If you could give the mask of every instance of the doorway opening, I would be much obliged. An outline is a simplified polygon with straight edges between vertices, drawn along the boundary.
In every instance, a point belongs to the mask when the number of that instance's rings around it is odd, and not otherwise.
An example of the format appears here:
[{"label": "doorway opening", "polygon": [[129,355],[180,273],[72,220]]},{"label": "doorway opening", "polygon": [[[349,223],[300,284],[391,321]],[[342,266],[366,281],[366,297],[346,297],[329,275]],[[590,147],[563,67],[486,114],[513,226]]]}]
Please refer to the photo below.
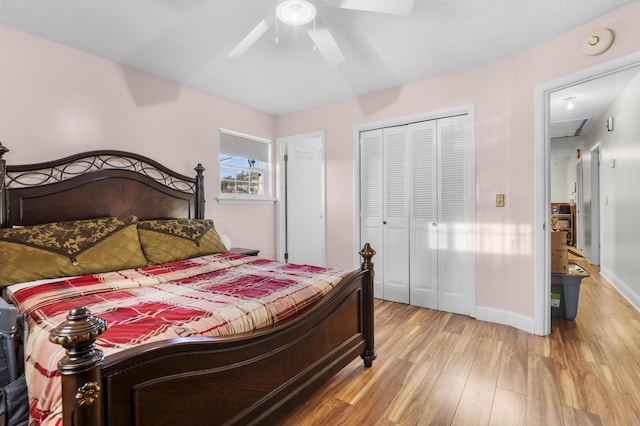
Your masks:
[{"label": "doorway opening", "polygon": [[[640,51],[632,54],[556,80],[537,87],[535,91],[535,235],[535,310],[534,333],[540,335],[546,335],[550,333],[551,320],[550,305],[551,276],[550,271],[550,227],[549,206],[552,200],[550,195],[551,179],[551,101],[552,97],[569,88],[596,81],[605,77],[636,68],[640,66]],[[588,237],[582,233],[586,227],[590,226],[589,219],[583,215],[584,221],[578,222],[579,244],[587,243]],[[586,190],[587,185],[592,185],[584,174],[591,172],[591,168],[586,166],[582,170],[584,178],[582,187]],[[581,201],[585,207],[589,201],[585,199]],[[600,200],[591,199],[591,203],[600,203]]]}]

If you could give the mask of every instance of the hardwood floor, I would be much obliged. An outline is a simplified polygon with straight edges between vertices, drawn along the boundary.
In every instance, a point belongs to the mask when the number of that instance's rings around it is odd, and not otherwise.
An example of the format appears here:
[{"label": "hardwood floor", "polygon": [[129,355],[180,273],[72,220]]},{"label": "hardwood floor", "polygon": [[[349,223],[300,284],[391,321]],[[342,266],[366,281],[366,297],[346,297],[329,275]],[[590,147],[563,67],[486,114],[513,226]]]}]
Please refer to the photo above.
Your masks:
[{"label": "hardwood floor", "polygon": [[640,425],[640,314],[610,286],[588,262],[569,253],[570,261],[578,261],[592,276],[582,280],[576,320],[553,319],[551,336],[539,337],[505,326],[475,320],[468,317],[379,300],[375,301],[377,358],[371,369],[365,369],[360,359],[345,368],[307,402],[283,421],[282,425],[533,425]]}]

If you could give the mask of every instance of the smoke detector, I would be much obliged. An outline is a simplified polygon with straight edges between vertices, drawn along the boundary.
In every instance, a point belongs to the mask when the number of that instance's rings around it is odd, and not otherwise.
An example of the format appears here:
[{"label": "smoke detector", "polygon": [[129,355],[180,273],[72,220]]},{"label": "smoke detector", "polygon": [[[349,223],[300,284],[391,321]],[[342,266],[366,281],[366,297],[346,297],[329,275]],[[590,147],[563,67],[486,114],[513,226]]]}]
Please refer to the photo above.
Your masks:
[{"label": "smoke detector", "polygon": [[583,39],[582,48],[583,53],[592,56],[598,55],[604,53],[612,45],[614,36],[612,30],[605,28],[601,28],[591,32]]}]

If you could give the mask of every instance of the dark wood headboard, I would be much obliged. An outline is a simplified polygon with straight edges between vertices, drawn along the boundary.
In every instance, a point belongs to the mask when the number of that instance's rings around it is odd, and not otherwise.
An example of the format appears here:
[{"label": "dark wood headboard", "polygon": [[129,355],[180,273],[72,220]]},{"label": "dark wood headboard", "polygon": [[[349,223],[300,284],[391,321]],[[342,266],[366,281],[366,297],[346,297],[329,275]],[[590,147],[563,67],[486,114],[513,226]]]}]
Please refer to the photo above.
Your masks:
[{"label": "dark wood headboard", "polygon": [[134,215],[141,219],[192,218],[204,218],[204,169],[200,163],[195,167],[196,177],[189,177],[178,173],[153,160],[135,153],[113,150],[103,150],[80,153],[49,162],[21,165],[8,165],[3,157],[9,150],[0,143],[0,227],[24,226],[66,220],[88,219],[101,217]]}]

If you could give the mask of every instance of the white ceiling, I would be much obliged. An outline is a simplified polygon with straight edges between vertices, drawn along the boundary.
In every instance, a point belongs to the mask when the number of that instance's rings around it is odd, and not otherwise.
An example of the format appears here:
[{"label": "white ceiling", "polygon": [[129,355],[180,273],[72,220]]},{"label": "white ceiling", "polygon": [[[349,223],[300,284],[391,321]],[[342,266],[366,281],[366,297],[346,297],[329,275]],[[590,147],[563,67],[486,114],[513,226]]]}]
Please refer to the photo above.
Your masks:
[{"label": "white ceiling", "polygon": [[[635,67],[613,73],[602,77],[553,92],[550,97],[550,115],[551,159],[555,161],[564,161],[573,154],[598,121],[631,81],[640,71],[640,67]],[[575,98],[573,110],[567,109],[566,98]],[[572,136],[584,120],[588,121],[578,136]]]},{"label": "white ceiling", "polygon": [[401,84],[503,59],[565,32],[634,0],[416,0],[411,16],[397,16],[327,7],[322,0],[311,0],[317,7],[319,17],[326,22],[346,58],[345,63],[329,68],[318,53],[314,53],[310,39],[305,31],[279,23],[277,45],[274,26],[240,58],[227,58],[228,52],[267,15],[272,15],[279,0],[0,0],[0,23],[187,85],[272,114],[281,114],[397,86]]}]

